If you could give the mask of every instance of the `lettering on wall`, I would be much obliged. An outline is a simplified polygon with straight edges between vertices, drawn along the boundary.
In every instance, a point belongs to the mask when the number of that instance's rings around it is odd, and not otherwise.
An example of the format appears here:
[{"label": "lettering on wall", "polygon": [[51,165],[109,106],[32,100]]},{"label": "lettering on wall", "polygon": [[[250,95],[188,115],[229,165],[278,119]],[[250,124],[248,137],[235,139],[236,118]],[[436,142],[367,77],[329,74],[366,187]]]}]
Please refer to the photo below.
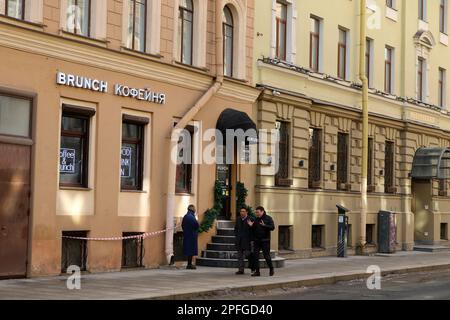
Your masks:
[{"label": "lettering on wall", "polygon": [[[103,81],[86,77],[58,72],[57,75],[57,84],[60,85],[83,89],[103,93],[109,93],[109,85],[107,81]],[[166,94],[149,90],[150,89],[135,88],[120,84],[115,84],[113,94],[117,96],[133,98],[134,99],[163,105],[166,104]]]},{"label": "lettering on wall", "polygon": [[61,148],[60,151],[60,172],[63,173],[70,174],[74,174],[75,172],[75,167],[76,151],[75,149]]}]

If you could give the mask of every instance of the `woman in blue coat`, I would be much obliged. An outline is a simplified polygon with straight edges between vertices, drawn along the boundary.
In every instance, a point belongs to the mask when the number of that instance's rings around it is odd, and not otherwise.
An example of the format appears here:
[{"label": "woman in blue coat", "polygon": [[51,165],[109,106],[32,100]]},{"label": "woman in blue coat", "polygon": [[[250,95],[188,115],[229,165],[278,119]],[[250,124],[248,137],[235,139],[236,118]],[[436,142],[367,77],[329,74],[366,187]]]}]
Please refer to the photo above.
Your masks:
[{"label": "woman in blue coat", "polygon": [[187,269],[194,270],[197,268],[192,264],[193,257],[198,255],[198,236],[199,224],[196,218],[195,213],[196,215],[196,209],[194,205],[189,205],[187,214],[184,217],[182,222],[183,236],[183,249],[184,255],[188,257],[188,262]]}]

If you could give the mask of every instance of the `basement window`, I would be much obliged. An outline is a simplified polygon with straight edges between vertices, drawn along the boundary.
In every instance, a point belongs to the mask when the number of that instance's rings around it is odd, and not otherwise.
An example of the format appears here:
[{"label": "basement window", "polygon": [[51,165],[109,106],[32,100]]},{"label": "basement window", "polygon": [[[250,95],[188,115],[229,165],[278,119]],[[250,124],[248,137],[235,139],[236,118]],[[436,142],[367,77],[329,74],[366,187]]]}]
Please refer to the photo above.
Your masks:
[{"label": "basement window", "polygon": [[374,244],[375,225],[376,224],[367,224],[366,227],[366,240],[367,244],[372,245]]},{"label": "basement window", "polygon": [[323,249],[324,247],[324,234],[325,226],[323,225],[315,225],[313,226],[312,227],[312,248],[315,249]]},{"label": "basement window", "polygon": [[[142,237],[140,238],[124,239],[122,242],[122,268],[136,268],[143,267],[143,256],[144,252],[143,239]],[[123,233],[123,237],[139,236],[144,233],[130,232]]]},{"label": "basement window", "polygon": [[286,251],[292,250],[292,243],[291,238],[293,226],[279,226],[278,249],[281,251],[285,250]]},{"label": "basement window", "polygon": [[448,224],[446,223],[441,223],[440,226],[440,239],[443,240],[448,240]]},{"label": "basement window", "polygon": [[87,231],[63,231],[62,234],[63,238],[62,243],[61,272],[65,274],[70,266],[78,266],[81,271],[86,271],[87,259],[87,241],[85,240],[66,238],[64,237],[86,238],[88,233]]}]

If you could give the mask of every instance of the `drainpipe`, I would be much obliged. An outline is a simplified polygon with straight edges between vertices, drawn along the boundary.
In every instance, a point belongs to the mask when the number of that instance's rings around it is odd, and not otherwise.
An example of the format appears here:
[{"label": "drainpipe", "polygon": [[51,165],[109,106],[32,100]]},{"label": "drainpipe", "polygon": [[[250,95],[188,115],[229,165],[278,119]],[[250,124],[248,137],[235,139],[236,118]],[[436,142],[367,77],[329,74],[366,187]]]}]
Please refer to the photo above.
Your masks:
[{"label": "drainpipe", "polygon": [[366,47],[366,0],[360,0],[360,36],[359,77],[362,83],[362,111],[363,119],[362,123],[363,127],[362,138],[363,142],[361,174],[361,202],[360,225],[360,233],[359,246],[362,254],[366,244],[366,232],[367,210],[367,200],[368,166],[368,131],[369,127],[368,104],[368,79],[366,75],[365,61]]},{"label": "drainpipe", "polygon": [[218,91],[223,86],[224,72],[223,70],[224,66],[223,59],[222,10],[223,12],[222,0],[215,0],[215,15],[216,53],[216,78],[213,84],[202,96],[196,103],[183,117],[171,131],[171,138],[169,152],[167,192],[166,217],[166,225],[168,229],[166,233],[165,246],[165,252],[168,264],[174,264],[173,241],[174,230],[169,228],[174,227],[175,192],[176,163],[171,160],[172,149],[173,151],[177,147],[181,132],[198,113]]}]

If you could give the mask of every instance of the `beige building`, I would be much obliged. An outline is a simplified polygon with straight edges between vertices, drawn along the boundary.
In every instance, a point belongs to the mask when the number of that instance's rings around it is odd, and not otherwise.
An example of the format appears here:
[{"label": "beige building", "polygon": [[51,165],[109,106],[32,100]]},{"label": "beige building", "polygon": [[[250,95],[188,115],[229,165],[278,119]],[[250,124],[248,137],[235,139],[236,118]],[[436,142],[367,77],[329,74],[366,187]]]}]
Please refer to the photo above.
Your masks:
[{"label": "beige building", "polygon": [[[182,164],[170,169],[171,135],[177,123],[192,131],[191,157],[198,157],[207,142],[202,139],[205,129],[216,128],[217,119],[226,108],[241,111],[253,118],[254,103],[259,93],[252,85],[254,0],[76,0],[10,0],[0,3],[0,277],[58,275],[74,263],[91,272],[111,271],[140,266],[150,267],[165,264],[173,244],[162,234],[141,241],[127,238],[113,241],[86,241],[72,238],[93,238],[132,237],[142,233],[164,230],[184,215],[188,204],[196,204],[201,217],[213,204],[213,189],[217,174],[215,165],[201,164]],[[255,170],[244,170],[236,164],[226,168],[231,181],[243,181],[253,193]],[[201,248],[209,240],[208,235],[201,235]],[[232,205],[223,215],[230,215],[235,211]]]},{"label": "beige building", "polygon": [[[290,250],[302,257],[310,257],[336,254],[337,238],[337,203],[349,209],[349,235],[348,244],[351,252],[358,246],[360,233],[362,137],[362,97],[359,76],[360,22],[359,15],[361,1],[335,0],[331,1],[257,0],[255,10],[254,81],[263,91],[258,103],[258,124],[260,128],[279,128],[281,141],[279,154],[274,156],[280,160],[280,171],[276,176],[262,174],[263,166],[259,168],[255,198],[273,215],[279,230],[273,237],[273,249]],[[369,80],[369,185],[366,248],[369,252],[377,250],[378,238],[378,212],[384,210],[395,212],[397,231],[395,237],[397,249],[412,250],[415,243],[439,244],[448,241],[448,224],[450,220],[450,201],[446,176],[437,173],[439,159],[444,174],[450,138],[450,115],[447,108],[450,91],[447,82],[447,71],[450,67],[450,50],[447,32],[449,8],[446,0],[373,0],[367,2],[366,74]],[[433,167],[434,173],[426,175],[422,171],[413,170],[413,161],[432,161],[429,149],[425,158],[415,155],[419,148],[439,148]]]}]

